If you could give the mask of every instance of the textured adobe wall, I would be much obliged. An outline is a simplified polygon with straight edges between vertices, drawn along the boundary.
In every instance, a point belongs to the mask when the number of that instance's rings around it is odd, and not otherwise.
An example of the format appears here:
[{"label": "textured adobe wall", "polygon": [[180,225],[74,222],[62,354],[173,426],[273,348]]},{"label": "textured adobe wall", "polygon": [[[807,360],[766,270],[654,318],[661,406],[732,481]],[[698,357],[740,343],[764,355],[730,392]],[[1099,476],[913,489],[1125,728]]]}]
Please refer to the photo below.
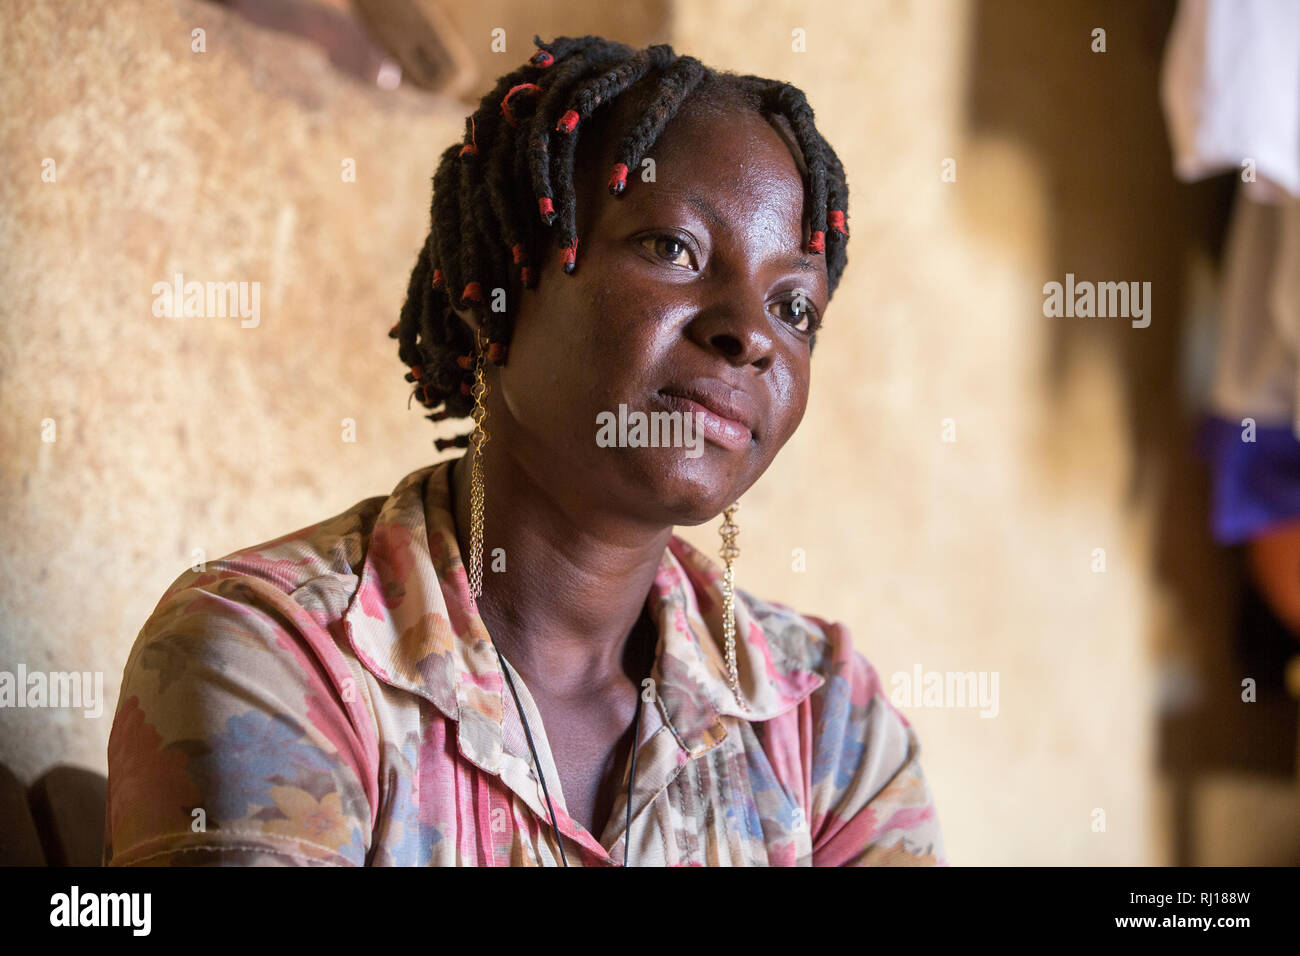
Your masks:
[{"label": "textured adobe wall", "polygon": [[[0,46],[7,69],[0,93],[5,174],[0,180],[4,410],[0,536],[11,545],[5,552],[2,658],[39,670],[103,670],[108,701],[100,721],[56,711],[8,711],[0,759],[28,780],[59,759],[103,770],[111,715],[126,651],[164,589],[202,548],[210,558],[321,520],[361,498],[382,493],[433,455],[430,424],[406,408],[407,390],[388,330],[397,316],[414,256],[427,229],[429,183],[437,153],[463,128],[462,107],[415,92],[371,90],[336,72],[319,52],[289,37],[256,29],[210,3],[152,0],[138,4],[6,4]],[[155,317],[153,285],[178,273],[188,280],[260,282],[260,320]],[[191,30],[206,29],[206,53],[191,52]],[[356,443],[342,441],[344,418],[356,419]],[[41,442],[41,421],[55,421],[56,442]],[[55,159],[56,182],[41,182],[45,157]],[[342,181],[344,158],[356,160],[356,182]]]}]

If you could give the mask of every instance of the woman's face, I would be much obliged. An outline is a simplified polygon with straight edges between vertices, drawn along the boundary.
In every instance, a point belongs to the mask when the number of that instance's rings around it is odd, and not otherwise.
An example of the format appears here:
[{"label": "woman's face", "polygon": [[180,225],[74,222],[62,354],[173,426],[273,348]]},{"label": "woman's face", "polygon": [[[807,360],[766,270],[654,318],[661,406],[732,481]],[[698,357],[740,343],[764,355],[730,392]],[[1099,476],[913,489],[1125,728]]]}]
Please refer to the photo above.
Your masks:
[{"label": "woman's face", "polygon": [[[602,507],[653,526],[698,524],[715,516],[756,482],[796,429],[805,411],[809,385],[812,312],[824,316],[829,292],[824,255],[804,255],[803,183],[790,146],[758,113],[738,110],[712,115],[687,108],[667,126],[649,155],[655,162],[655,182],[643,182],[640,170],[630,170],[626,192],[616,199],[606,189],[614,151],[610,141],[596,158],[580,146],[576,176],[579,241],[575,274],[563,274],[557,253],[548,251],[536,289],[523,290],[506,363],[490,381],[489,430],[499,451],[513,455],[532,481],[562,500]],[[601,424],[619,418],[620,404],[630,413],[687,412],[702,426],[694,447],[601,447]]]}]

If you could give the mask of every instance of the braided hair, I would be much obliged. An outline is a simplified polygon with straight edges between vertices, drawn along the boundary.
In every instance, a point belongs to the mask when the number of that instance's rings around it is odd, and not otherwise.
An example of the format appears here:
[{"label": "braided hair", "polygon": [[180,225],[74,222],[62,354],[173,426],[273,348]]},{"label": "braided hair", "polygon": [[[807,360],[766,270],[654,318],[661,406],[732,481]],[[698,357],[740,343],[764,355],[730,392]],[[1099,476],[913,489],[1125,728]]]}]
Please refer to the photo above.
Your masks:
[{"label": "braided hair", "polygon": [[[536,287],[543,242],[558,242],[563,271],[571,275],[577,266],[577,207],[574,168],[579,129],[598,109],[636,86],[645,110],[619,140],[607,187],[613,197],[624,193],[629,169],[635,169],[686,100],[718,110],[745,108],[788,125],[797,145],[811,230],[805,252],[826,255],[829,293],[833,295],[847,260],[847,186],[840,160],[815,127],[813,110],[800,90],[780,81],[714,70],[662,43],[640,50],[596,36],[533,39],[538,49],[524,66],[502,77],[466,121],[465,139],[444,150],[434,176],[430,231],[417,258],[399,320],[388,333],[399,342],[399,356],[409,369],[405,376],[432,422],[471,415],[476,339],[452,307],[477,311],[488,361],[504,364],[516,309],[494,310],[484,297],[505,291],[511,303],[517,289]],[[469,434],[436,441],[438,449],[468,446]]]}]

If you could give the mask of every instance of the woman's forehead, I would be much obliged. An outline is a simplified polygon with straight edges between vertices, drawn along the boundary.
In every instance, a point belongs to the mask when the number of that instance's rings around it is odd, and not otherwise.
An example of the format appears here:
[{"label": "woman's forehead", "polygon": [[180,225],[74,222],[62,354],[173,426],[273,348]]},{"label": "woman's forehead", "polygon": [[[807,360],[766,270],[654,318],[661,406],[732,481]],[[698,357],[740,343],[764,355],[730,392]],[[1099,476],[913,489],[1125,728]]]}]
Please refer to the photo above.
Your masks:
[{"label": "woman's forehead", "polygon": [[[782,190],[803,193],[806,168],[794,139],[760,113],[740,107],[724,109],[709,105],[693,105],[689,102],[671,119],[642,159],[641,168],[629,170],[629,187],[623,199],[629,199],[646,182],[679,186],[692,182],[710,190]],[[599,131],[600,153],[593,166],[592,149],[580,158],[581,173],[592,196],[607,195],[608,176],[624,128],[609,120]],[[616,114],[609,119],[625,120]],[[635,115],[627,122],[635,123]]]}]

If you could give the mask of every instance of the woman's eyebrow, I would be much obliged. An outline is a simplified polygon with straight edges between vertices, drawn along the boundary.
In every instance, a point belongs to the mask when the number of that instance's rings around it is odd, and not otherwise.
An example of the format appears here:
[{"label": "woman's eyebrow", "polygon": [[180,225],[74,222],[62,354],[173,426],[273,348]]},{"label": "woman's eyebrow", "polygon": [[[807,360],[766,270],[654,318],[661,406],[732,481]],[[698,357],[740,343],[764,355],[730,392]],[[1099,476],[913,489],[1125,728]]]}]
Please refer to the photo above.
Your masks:
[{"label": "woman's eyebrow", "polygon": [[[665,195],[684,201],[702,215],[709,223],[712,228],[722,230],[729,228],[726,221],[712,204],[705,198],[697,193],[689,191],[684,193],[670,192]],[[821,271],[813,261],[805,256],[792,255],[780,261],[780,265],[805,271],[817,273]]]},{"label": "woman's eyebrow", "polygon": [[[731,225],[708,200],[696,192],[662,188],[651,192],[643,191],[634,191],[632,205],[644,205],[643,214],[649,215],[658,210],[658,204],[662,203],[689,206],[705,220],[711,229],[718,231],[727,231]],[[643,204],[635,201],[641,197],[645,197]]]},{"label": "woman's eyebrow", "polygon": [[722,231],[728,228],[727,222],[707,199],[695,192],[687,192],[683,194],[678,194],[679,198],[683,199],[706,219],[711,228]]},{"label": "woman's eyebrow", "polygon": [[813,261],[805,257],[795,255],[782,260],[782,264],[786,266],[816,273],[821,271],[817,267]]}]

